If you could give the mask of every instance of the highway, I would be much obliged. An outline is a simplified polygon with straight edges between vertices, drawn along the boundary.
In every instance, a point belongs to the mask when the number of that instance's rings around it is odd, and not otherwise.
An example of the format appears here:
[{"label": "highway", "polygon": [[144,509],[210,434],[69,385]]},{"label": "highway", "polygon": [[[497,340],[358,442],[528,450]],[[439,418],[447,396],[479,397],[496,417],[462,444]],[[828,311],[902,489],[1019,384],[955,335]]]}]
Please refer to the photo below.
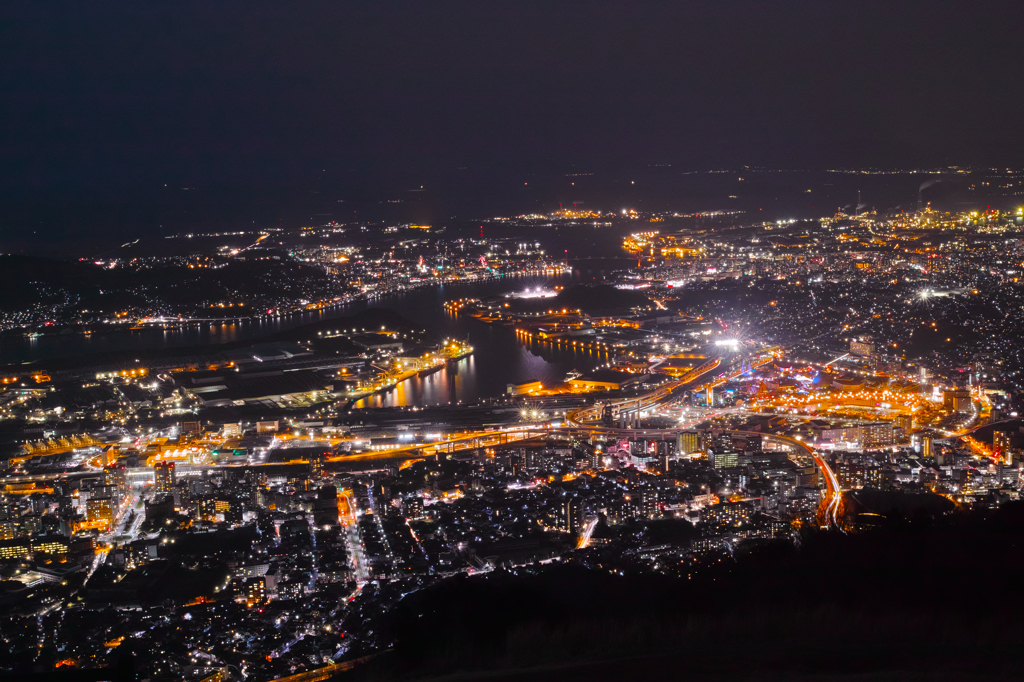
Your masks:
[{"label": "highway", "polygon": [[[501,430],[495,430],[480,432],[473,432],[444,440],[428,443],[415,443],[391,449],[372,452],[336,456],[328,458],[328,462],[351,462],[382,459],[391,459],[403,456],[418,457],[427,457],[442,451],[451,452],[462,449],[472,449],[497,445],[523,440],[528,440],[535,437],[548,434],[552,428],[544,425],[517,426]],[[471,448],[465,448],[468,443]]]},{"label": "highway", "polygon": [[347,550],[354,570],[357,587],[358,590],[368,581],[370,576],[363,549],[363,545],[359,533],[356,512],[357,508],[351,490],[346,489],[339,492],[339,517],[343,525],[343,534]]},{"label": "highway", "polygon": [[[586,422],[600,419],[605,408],[611,407],[613,416],[618,416],[621,412],[634,413],[677,397],[680,390],[698,392],[719,386],[740,375],[743,371],[743,363],[709,380],[697,383],[722,365],[722,358],[715,358],[686,373],[678,379],[643,395],[629,398],[624,398],[608,403],[599,402],[594,405],[576,410],[566,415],[566,422],[572,425],[581,425]],[[750,365],[752,369],[775,360],[776,355],[774,351],[752,358]]]},{"label": "highway", "polygon": [[130,489],[119,509],[108,531],[98,537],[102,544],[96,550],[93,561],[83,582],[83,587],[94,573],[106,560],[112,541],[119,536],[124,535],[128,536],[127,542],[133,541],[136,537],[140,526],[145,516],[144,512],[137,514],[126,534],[123,527],[129,512],[135,509],[140,499],[140,493],[134,489]]},{"label": "highway", "polygon": [[[604,406],[599,404],[567,414],[565,424],[557,426],[533,425],[505,430],[472,433],[431,444],[418,444],[379,452],[334,458],[330,461],[358,461],[362,459],[381,459],[409,455],[426,456],[430,448],[439,453],[442,446],[449,446],[453,450],[470,443],[473,449],[562,432],[597,434],[616,437],[675,437],[683,428],[660,429],[622,428],[583,424],[580,420],[598,413]],[[827,490],[818,513],[819,525],[840,528],[843,509],[843,495],[835,474],[819,453],[805,443],[787,436],[749,431],[729,431],[738,435],[752,435],[775,439],[802,450],[811,457],[824,478]],[[614,405],[620,408],[635,405],[650,406],[664,400],[684,385],[693,382],[718,368],[720,361],[716,360],[695,370],[678,381],[639,397],[620,400]],[[738,375],[741,370],[732,370],[725,376],[719,376],[693,389],[701,390],[709,385],[717,386]],[[760,365],[771,361],[774,356],[756,359]],[[508,438],[518,434],[521,438]]]},{"label": "highway", "polygon": [[599,521],[597,516],[587,518],[577,542],[577,549],[582,549],[588,547],[590,543],[592,535]]},{"label": "highway", "polygon": [[[838,481],[834,473],[818,452],[805,443],[787,436],[772,434],[758,434],[764,437],[775,439],[802,449],[813,458],[819,470],[825,478],[826,488],[826,495],[822,500],[818,511],[819,525],[842,529],[843,495]],[[758,432],[735,432],[738,433],[755,434]]]},{"label": "highway", "polygon": [[[616,437],[676,437],[682,428],[655,429],[634,429],[600,426],[566,424],[559,426],[531,426],[528,430],[510,431],[494,431],[470,434],[439,443],[413,446],[391,451],[382,451],[375,455],[382,458],[389,458],[409,454],[417,448],[421,449],[443,445],[464,445],[469,441],[480,440],[473,448],[497,444],[489,441],[513,434],[521,434],[523,441],[538,436],[547,436],[557,433],[578,433],[599,434]],[[826,494],[822,501],[822,506],[819,510],[819,522],[824,526],[841,528],[842,507],[843,496],[838,480],[828,464],[814,449],[804,442],[782,435],[751,431],[733,430],[728,433],[747,436],[755,436],[774,439],[801,450],[811,457],[824,478],[826,486]]]},{"label": "highway", "polygon": [[613,415],[617,417],[621,412],[630,413],[637,412],[673,397],[677,390],[682,389],[708,373],[713,371],[721,365],[721,358],[716,358],[689,372],[682,377],[650,392],[642,395],[628,398],[622,398],[608,403],[598,402],[591,406],[573,411],[566,415],[566,422],[571,425],[580,425],[585,422],[600,419],[605,408],[610,408]]},{"label": "highway", "polygon": [[[820,525],[841,528],[841,518],[843,511],[843,496],[837,478],[827,463],[815,450],[805,443],[787,436],[756,432],[730,431],[739,435],[753,435],[775,439],[804,450],[812,458],[825,479],[826,493],[818,513]],[[637,398],[624,399],[611,404],[614,409],[628,409],[635,404],[636,411],[660,402],[688,384],[694,384],[688,388],[695,392],[719,386],[741,374],[744,369],[733,369],[725,374],[699,384],[694,383],[719,367],[722,360],[717,359],[693,370],[677,381]],[[653,436],[665,437],[677,434],[681,429],[627,429],[599,426],[588,426],[580,422],[600,418],[600,412],[606,405],[599,404],[569,413],[566,418],[567,425],[559,430],[582,430],[592,433],[632,437]],[[775,359],[775,352],[770,352],[751,361],[751,368],[758,367]]]}]

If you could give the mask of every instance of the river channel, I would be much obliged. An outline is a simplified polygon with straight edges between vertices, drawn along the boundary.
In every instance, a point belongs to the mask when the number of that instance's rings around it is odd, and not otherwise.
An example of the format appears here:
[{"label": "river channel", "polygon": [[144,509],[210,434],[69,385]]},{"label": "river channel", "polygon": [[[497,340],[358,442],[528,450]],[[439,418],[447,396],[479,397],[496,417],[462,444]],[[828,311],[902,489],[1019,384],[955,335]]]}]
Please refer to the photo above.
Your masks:
[{"label": "river channel", "polygon": [[574,272],[568,275],[507,277],[482,282],[424,287],[403,293],[279,319],[241,320],[236,322],[196,325],[175,329],[148,329],[134,332],[122,331],[89,335],[42,336],[37,338],[9,337],[0,339],[0,362],[44,361],[51,358],[143,349],[206,346],[213,352],[217,344],[258,339],[287,329],[322,320],[343,318],[373,307],[391,309],[440,338],[451,337],[468,341],[476,349],[473,354],[432,374],[407,380],[388,392],[360,401],[357,407],[377,407],[468,403],[505,394],[507,385],[532,381],[561,382],[571,370],[586,371],[604,363],[605,358],[586,352],[561,351],[550,348],[528,348],[519,341],[511,328],[487,324],[468,316],[456,316],[445,313],[444,301],[467,297],[483,298],[531,288],[562,286],[598,280],[611,269],[625,267],[628,260],[604,260],[583,260],[574,264]]}]

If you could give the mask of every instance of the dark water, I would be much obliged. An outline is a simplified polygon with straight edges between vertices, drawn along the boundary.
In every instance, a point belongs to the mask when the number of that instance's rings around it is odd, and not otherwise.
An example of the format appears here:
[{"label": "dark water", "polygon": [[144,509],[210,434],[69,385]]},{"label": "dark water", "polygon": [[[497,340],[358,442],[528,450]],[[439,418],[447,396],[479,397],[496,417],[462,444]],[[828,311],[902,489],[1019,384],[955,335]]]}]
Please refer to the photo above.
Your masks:
[{"label": "dark water", "polygon": [[[257,338],[317,320],[316,316],[298,315],[293,318],[282,320],[242,320],[238,322],[194,325],[173,329],[148,328],[143,330],[129,332],[123,328],[107,333],[98,332],[88,336],[79,334],[61,335],[48,335],[32,339],[22,336],[8,336],[0,338],[0,363],[17,363],[100,353],[120,352],[144,349],[174,348],[226,343]],[[346,314],[340,308],[337,314]]]},{"label": "dark water", "polygon": [[[316,188],[287,185],[232,189],[216,186],[165,187],[162,181],[156,189],[73,194],[64,189],[30,192],[0,189],[0,205],[4,210],[0,228],[0,252],[68,256],[137,254],[138,245],[123,249],[121,244],[140,238],[169,246],[163,237],[173,234],[298,227],[336,221],[343,223],[424,223],[439,226],[466,220],[478,229],[482,218],[552,212],[561,206],[616,212],[633,207],[639,211],[698,212],[741,211],[736,220],[744,224],[777,219],[815,219],[841,208],[854,210],[859,195],[865,208],[912,210],[920,197],[945,210],[1017,205],[1015,198],[984,197],[966,189],[975,179],[950,172],[941,176],[920,173],[874,174],[736,168],[728,172],[693,172],[694,168],[675,166],[644,166],[629,169],[571,168],[526,173],[502,167],[461,169],[436,175],[424,190],[421,174],[321,177]],[[504,226],[485,223],[488,236],[495,236]]]},{"label": "dark water", "polygon": [[476,349],[472,355],[429,375],[408,380],[388,393],[376,395],[360,402],[359,407],[454,404],[503,395],[508,384],[534,381],[561,382],[572,369],[586,371],[604,363],[608,359],[593,352],[559,350],[543,345],[525,347],[510,328],[484,323],[472,317],[449,315],[444,310],[444,301],[467,297],[486,297],[529,288],[597,281],[614,268],[623,267],[627,261],[598,259],[579,262],[572,275],[510,277],[483,282],[420,288],[411,292],[282,319],[243,321],[195,326],[182,329],[127,331],[91,335],[45,336],[34,339],[11,337],[0,340],[0,362],[20,362],[111,351],[196,346],[258,339],[274,333],[320,320],[343,318],[372,307],[391,309],[440,338],[449,337],[466,340]]},{"label": "dark water", "polygon": [[[561,205],[610,210],[632,207],[642,210],[741,211],[719,221],[728,224],[749,224],[781,218],[813,218],[856,206],[858,191],[865,206],[913,208],[919,197],[956,210],[968,204],[958,195],[962,180],[910,174],[892,176],[810,172],[746,172],[686,174],[672,168],[651,168],[636,177],[612,174],[576,175],[553,174],[534,178],[515,192],[452,184],[437,195],[395,205],[375,200],[358,204],[358,220],[421,221],[447,226],[446,238],[478,235],[481,228],[487,236],[535,239],[553,256],[570,259],[577,271],[567,281],[595,283],[614,270],[629,266],[620,248],[622,234],[652,226],[644,222],[618,221],[612,227],[524,226],[469,220],[467,215],[514,215],[529,211],[548,212]],[[528,285],[526,279],[509,279],[480,284],[425,289],[372,302],[372,306],[392,308],[411,320],[442,334],[466,337],[478,352],[458,366],[458,373],[447,370],[403,384],[402,389],[377,400],[384,404],[420,404],[467,400],[502,394],[507,383],[560,380],[569,369],[588,369],[589,358],[542,354],[523,349],[509,330],[445,316],[442,301],[463,296],[487,296]],[[254,229],[270,225],[286,227],[352,218],[324,211],[335,210],[342,198],[348,211],[350,198],[339,189],[313,198],[238,196],[213,192],[185,192],[175,198],[141,198],[137,201],[153,212],[151,228],[131,228],[119,213],[67,208],[75,203],[60,203],[67,210],[45,221],[47,202],[25,206],[25,212],[46,224],[45,240],[32,242],[27,231],[14,229],[11,223],[0,236],[0,251],[51,253],[56,245],[81,256],[72,234],[106,234],[70,219],[75,216],[104,217],[104,224],[124,224],[124,239],[141,237],[143,242],[167,249],[166,234],[196,229]],[[106,352],[193,346],[251,340],[315,321],[343,317],[369,307],[363,303],[281,319],[246,321],[169,330],[38,338],[9,337],[0,339],[0,364]],[[460,210],[456,221],[455,201],[480,196],[479,204]],[[123,255],[122,247],[103,246],[105,255]]]},{"label": "dark water", "polygon": [[606,362],[608,357],[592,351],[567,351],[540,344],[524,346],[511,328],[484,323],[472,317],[445,314],[443,301],[465,297],[484,297],[544,284],[566,284],[586,278],[588,271],[568,276],[549,278],[520,278],[475,285],[448,286],[415,292],[386,303],[388,307],[431,330],[468,341],[475,349],[474,354],[427,376],[414,378],[404,382],[388,393],[376,395],[358,403],[356,407],[450,404],[504,395],[508,385],[542,380],[545,384],[561,383],[570,370],[590,370]]},{"label": "dark water", "polygon": [[[32,339],[22,336],[0,336],[0,364],[25,362],[98,353],[197,346],[253,340],[313,322],[347,316],[370,307],[363,302],[319,311],[271,319],[241,320],[231,323],[212,323],[167,330],[151,328],[128,333],[122,329],[115,332],[84,335],[44,336]],[[576,271],[569,282],[598,282],[614,270],[628,267],[633,261],[622,256],[621,241],[623,236],[647,224],[628,222],[612,227],[574,226],[537,226],[485,225],[487,235],[539,242],[554,258],[569,260]],[[495,295],[527,286],[536,286],[549,282],[548,278],[516,277],[475,284],[450,286],[444,290],[420,289],[406,294],[372,301],[369,306],[393,308],[414,322],[430,327],[443,315],[442,303],[446,299]],[[443,235],[448,239],[476,236],[481,228],[477,223],[452,224]],[[190,240],[155,240],[156,248],[167,242],[176,247],[191,244]],[[194,253],[211,249],[212,240],[197,240]]]}]

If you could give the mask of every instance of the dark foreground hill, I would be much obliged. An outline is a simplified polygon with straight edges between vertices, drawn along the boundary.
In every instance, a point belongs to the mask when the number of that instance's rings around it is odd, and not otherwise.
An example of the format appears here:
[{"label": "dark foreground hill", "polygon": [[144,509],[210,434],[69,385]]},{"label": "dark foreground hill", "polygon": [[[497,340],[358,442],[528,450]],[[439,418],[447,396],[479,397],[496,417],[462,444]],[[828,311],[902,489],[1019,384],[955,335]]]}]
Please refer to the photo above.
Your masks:
[{"label": "dark foreground hill", "polygon": [[855,537],[825,532],[807,536],[801,548],[770,545],[686,581],[653,576],[617,576],[563,566],[533,574],[500,573],[445,583],[407,597],[386,624],[394,643],[393,650],[345,676],[351,680],[487,679],[513,681],[712,679],[881,680],[968,680],[1019,679],[1024,667],[1017,654],[1024,632],[1020,616],[1024,605],[1024,503],[1014,503],[988,515],[955,516],[936,521],[904,521]]}]

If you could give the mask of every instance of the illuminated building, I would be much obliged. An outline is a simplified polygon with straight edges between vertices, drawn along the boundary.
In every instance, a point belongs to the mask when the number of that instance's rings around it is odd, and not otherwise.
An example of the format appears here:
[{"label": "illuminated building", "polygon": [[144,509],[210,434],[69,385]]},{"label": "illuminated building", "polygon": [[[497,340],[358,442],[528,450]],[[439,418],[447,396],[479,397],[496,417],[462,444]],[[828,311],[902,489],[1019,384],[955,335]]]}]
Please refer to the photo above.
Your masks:
[{"label": "illuminated building", "polygon": [[834,377],[831,381],[831,386],[841,391],[850,392],[860,391],[864,389],[865,385],[864,379],[859,377]]},{"label": "illuminated building", "polygon": [[583,511],[581,501],[573,496],[563,502],[561,508],[558,521],[558,526],[560,530],[574,534],[579,533],[582,526],[583,516]]},{"label": "illuminated building", "polygon": [[922,455],[925,457],[929,457],[933,456],[933,442],[931,436],[924,436],[922,440]]},{"label": "illuminated building", "polygon": [[266,599],[266,588],[265,577],[250,577],[245,579],[243,585],[243,590],[246,605],[251,608],[265,603]]},{"label": "illuminated building", "polygon": [[197,504],[197,513],[199,518],[207,520],[224,520],[224,515],[231,511],[231,503],[227,500],[210,498],[202,500]]},{"label": "illuminated building", "polygon": [[161,493],[167,493],[172,492],[176,481],[175,468],[174,462],[159,462],[154,466],[155,480],[155,491]]},{"label": "illuminated building", "polygon": [[115,488],[119,495],[124,495],[127,491],[128,487],[127,480],[127,469],[124,465],[112,464],[104,468],[103,473],[103,485]]},{"label": "illuminated building", "polygon": [[681,454],[687,454],[702,451],[700,434],[695,431],[683,431],[678,434],[677,451]]},{"label": "illuminated building", "polygon": [[310,456],[310,467],[312,475],[317,476],[323,475],[324,469],[325,453],[321,452],[317,452]]},{"label": "illuminated building", "polygon": [[0,500],[0,540],[9,540],[14,538],[17,534],[18,514],[17,508],[14,504]]},{"label": "illuminated building", "polygon": [[316,499],[313,506],[314,518],[314,524],[319,527],[337,525],[339,520],[338,497],[338,493],[337,488],[333,485],[323,485],[318,488],[316,492]]},{"label": "illuminated building", "polygon": [[843,489],[853,489],[863,487],[865,476],[865,468],[863,465],[849,462],[839,462],[835,467],[835,473],[840,485]]},{"label": "illuminated building", "polygon": [[270,564],[264,564],[266,563],[243,566],[239,566],[235,571],[235,573],[238,577],[245,578],[261,577],[266,575],[270,568]]},{"label": "illuminated building", "polygon": [[850,354],[860,357],[871,357],[875,355],[876,349],[875,343],[870,336],[865,336],[850,342]]},{"label": "illuminated building", "polygon": [[820,434],[820,440],[836,443],[844,443],[851,447],[864,448],[870,449],[889,446],[893,444],[893,424],[885,422],[841,426],[823,429]]},{"label": "illuminated building", "polygon": [[862,424],[862,446],[869,449],[889,446],[893,444],[893,429],[891,423]]},{"label": "illuminated building", "polygon": [[101,464],[105,467],[116,461],[118,454],[118,447],[111,445],[103,448],[100,457]]},{"label": "illuminated building", "polygon": [[532,393],[543,390],[543,382],[539,381],[535,381],[522,384],[507,384],[507,393],[511,395],[519,395]]},{"label": "illuminated building", "polygon": [[423,514],[424,506],[422,497],[415,495],[403,501],[403,509],[406,516],[411,519],[417,519],[422,518]]},{"label": "illuminated building", "polygon": [[1001,460],[1011,464],[1012,458],[1010,451],[1010,442],[1009,433],[997,430],[993,432],[993,455],[997,460]]},{"label": "illuminated building", "polygon": [[28,538],[15,539],[0,541],[0,559],[10,559],[24,557],[31,553],[31,545]]},{"label": "illuminated building", "polygon": [[709,456],[715,469],[729,468],[739,466],[739,453],[733,450],[718,452],[712,452]]},{"label": "illuminated building", "polygon": [[276,421],[259,421],[256,425],[257,429],[257,433],[267,433],[276,432],[279,426],[279,422],[275,420]]},{"label": "illuminated building", "polygon": [[639,517],[639,504],[634,499],[634,495],[626,495],[620,500],[615,500],[608,504],[607,509],[607,517],[609,525],[618,525]]},{"label": "illuminated building", "polygon": [[961,413],[966,413],[971,412],[973,406],[970,392],[965,389],[953,389],[943,391],[943,407],[951,411]]},{"label": "illuminated building", "polygon": [[707,507],[702,511],[702,515],[707,523],[732,526],[739,525],[750,521],[754,509],[747,503],[741,502],[735,502],[733,503],[724,503]]},{"label": "illuminated building", "polygon": [[91,524],[97,524],[108,525],[113,521],[115,512],[115,505],[110,497],[92,497],[86,501],[86,513],[87,521]]},{"label": "illuminated building", "polygon": [[662,473],[668,473],[671,467],[671,462],[674,455],[666,450],[664,451],[659,451],[659,455],[658,470]]},{"label": "illuminated building", "polygon": [[69,541],[67,537],[58,535],[47,535],[30,538],[26,537],[3,541],[0,541],[0,559],[5,559],[25,557],[35,552],[40,552],[50,554],[67,554],[69,550]]},{"label": "illuminated building", "polygon": [[125,545],[122,549],[124,559],[125,567],[130,570],[143,565],[158,557],[158,546],[157,541],[140,540]]},{"label": "illuminated building", "polygon": [[803,467],[796,470],[796,483],[797,487],[814,487],[818,485],[818,472],[816,466],[809,466],[807,467]]},{"label": "illuminated building", "polygon": [[603,370],[592,372],[576,378],[571,379],[568,383],[575,390],[617,390],[626,384],[633,383],[636,379],[629,374],[612,370]]},{"label": "illuminated building", "polygon": [[749,436],[745,437],[743,450],[744,454],[757,454],[763,452],[763,443],[762,438],[759,434],[755,436]]}]

